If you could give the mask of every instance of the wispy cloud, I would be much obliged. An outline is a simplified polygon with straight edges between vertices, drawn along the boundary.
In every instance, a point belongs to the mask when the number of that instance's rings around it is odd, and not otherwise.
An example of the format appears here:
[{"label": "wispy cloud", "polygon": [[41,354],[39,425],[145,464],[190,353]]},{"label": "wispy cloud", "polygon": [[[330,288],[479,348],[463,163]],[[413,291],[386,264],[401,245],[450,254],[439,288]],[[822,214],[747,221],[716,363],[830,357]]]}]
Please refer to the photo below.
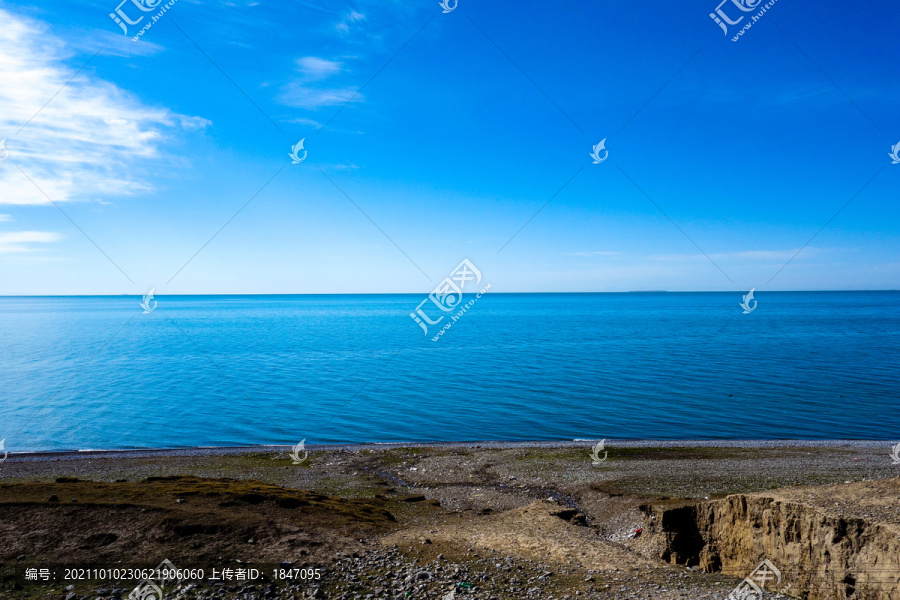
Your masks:
[{"label": "wispy cloud", "polygon": [[76,29],[70,31],[68,39],[70,47],[89,55],[99,52],[101,55],[122,57],[139,56],[151,56],[166,50],[163,46],[142,39],[138,42],[132,41],[131,36],[124,36],[117,28],[115,32],[106,30],[89,30]]},{"label": "wispy cloud", "polygon": [[35,247],[33,244],[43,244],[55,242],[62,238],[60,234],[52,232],[26,231],[12,232],[0,233],[0,254],[26,253],[42,250],[42,248]]},{"label": "wispy cloud", "polygon": [[342,67],[340,62],[333,61],[317,57],[308,56],[297,59],[297,64],[300,71],[305,77],[308,80],[322,79],[340,72]]},{"label": "wispy cloud", "polygon": [[[733,256],[737,258],[744,258],[758,260],[787,260],[796,254],[801,249],[796,249],[777,251],[768,251],[764,250],[739,252],[732,255],[726,254],[720,255],[724,257]],[[808,247],[803,250],[805,254],[812,255],[818,252],[817,248]]]},{"label": "wispy cloud", "polygon": [[303,118],[296,118],[294,119],[289,119],[287,122],[289,123],[298,124],[310,127],[317,128],[322,128],[322,123],[313,119]]},{"label": "wispy cloud", "polygon": [[0,222],[10,222],[15,220],[12,216],[13,215],[6,214],[0,214]]},{"label": "wispy cloud", "polygon": [[356,88],[314,89],[298,81],[285,86],[278,98],[283,104],[294,107],[309,109],[346,104],[352,100],[357,102],[362,100],[362,95],[356,95]]},{"label": "wispy cloud", "polygon": [[342,63],[318,57],[308,56],[297,59],[296,63],[299,73],[297,78],[283,87],[278,97],[279,102],[289,106],[308,109],[345,104],[350,101],[362,101],[362,96],[357,94],[357,87],[317,87],[315,83],[344,71]]},{"label": "wispy cloud", "polygon": [[51,34],[42,23],[0,9],[0,82],[0,133],[0,137],[6,137],[9,157],[0,173],[0,204],[47,204],[47,199],[16,167],[22,168],[53,201],[94,199],[99,196],[132,194],[153,188],[141,176],[152,162],[163,158],[157,145],[175,128],[191,129],[208,125],[205,119],[175,114],[163,108],[146,107],[136,98],[113,84],[91,75],[89,68],[76,75],[78,69],[89,57],[72,58],[63,42]]},{"label": "wispy cloud", "polygon": [[358,165],[351,163],[347,164],[325,164],[319,165],[324,169],[328,171],[343,171],[352,170],[360,168]]},{"label": "wispy cloud", "polygon": [[574,252],[569,255],[576,256],[582,256],[586,257],[595,256],[607,256],[618,255],[622,252],[614,251],[586,251],[584,252]]},{"label": "wispy cloud", "polygon": [[356,11],[351,9],[343,17],[335,26],[336,30],[342,33],[349,33],[352,25],[364,20],[366,19],[365,15]]},{"label": "wispy cloud", "polygon": [[[710,254],[706,256],[702,254],[679,254],[657,255],[649,257],[655,260],[668,261],[701,260],[708,260],[710,257],[714,260],[721,260],[734,259],[787,261],[797,254],[800,248],[785,250],[758,250]],[[821,250],[813,247],[807,247],[802,249],[802,254],[808,256],[815,255]]]}]

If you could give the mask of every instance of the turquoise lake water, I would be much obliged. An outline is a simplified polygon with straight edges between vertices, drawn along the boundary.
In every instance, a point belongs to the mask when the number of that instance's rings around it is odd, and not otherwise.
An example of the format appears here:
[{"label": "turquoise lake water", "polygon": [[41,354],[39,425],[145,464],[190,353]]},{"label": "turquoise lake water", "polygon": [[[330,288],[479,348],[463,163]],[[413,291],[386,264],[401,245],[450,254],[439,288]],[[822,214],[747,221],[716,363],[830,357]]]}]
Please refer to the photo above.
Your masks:
[{"label": "turquoise lake water", "polygon": [[650,439],[900,439],[900,292],[756,292],[757,310],[742,315],[740,293],[650,293],[619,294],[485,294],[436,342],[410,316],[424,295],[159,296],[156,310],[144,315],[136,297],[0,297],[0,434],[8,451],[209,446],[358,442],[490,440]]}]

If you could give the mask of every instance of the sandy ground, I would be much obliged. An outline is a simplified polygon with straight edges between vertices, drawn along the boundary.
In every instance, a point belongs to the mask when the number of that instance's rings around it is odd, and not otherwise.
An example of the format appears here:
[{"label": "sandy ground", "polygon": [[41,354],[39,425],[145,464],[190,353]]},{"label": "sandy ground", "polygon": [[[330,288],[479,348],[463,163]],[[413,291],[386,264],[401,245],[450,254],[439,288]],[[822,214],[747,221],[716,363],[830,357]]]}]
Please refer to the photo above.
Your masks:
[{"label": "sandy ground", "polygon": [[[497,599],[654,598],[724,598],[746,573],[710,574],[663,563],[640,552],[641,503],[716,498],[729,494],[778,490],[778,494],[844,515],[897,523],[896,494],[883,480],[900,476],[900,466],[892,464],[888,442],[607,442],[608,459],[596,466],[588,455],[592,442],[552,443],[488,443],[314,447],[303,464],[293,465],[286,448],[217,449],[12,455],[0,468],[0,597],[87,600],[127,596],[138,582],[127,578],[65,579],[67,567],[155,566],[167,558],[180,568],[206,569],[204,581],[166,582],[162,592],[172,598],[448,598]],[[209,581],[211,570],[246,568],[255,564],[266,579]],[[839,494],[850,481],[887,488],[857,497]],[[57,577],[47,582],[25,580],[25,569],[49,569]],[[308,579],[300,567],[320,568],[320,579]],[[288,579],[279,579],[277,568],[287,571]]]}]

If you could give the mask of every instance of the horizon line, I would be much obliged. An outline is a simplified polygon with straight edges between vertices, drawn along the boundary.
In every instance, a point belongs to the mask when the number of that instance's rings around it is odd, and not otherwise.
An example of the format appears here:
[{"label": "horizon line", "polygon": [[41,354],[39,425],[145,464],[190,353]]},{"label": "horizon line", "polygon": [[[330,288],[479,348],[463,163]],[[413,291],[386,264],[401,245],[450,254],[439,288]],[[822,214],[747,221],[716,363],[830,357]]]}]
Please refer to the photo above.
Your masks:
[{"label": "horizon line", "polygon": [[[273,293],[195,293],[155,294],[157,296],[287,296],[380,296],[403,295],[419,295],[425,292],[303,292]],[[557,294],[667,294],[692,293],[717,294],[732,294],[739,293],[743,290],[730,291],[724,290],[631,290],[629,291],[570,291],[530,292],[491,292],[483,295],[531,295],[542,294],[546,295]],[[92,298],[141,297],[143,293],[120,293],[116,294],[20,294],[0,295],[0,299],[5,298]],[[764,290],[760,293],[836,293],[859,292],[898,292],[900,289],[844,289],[822,290],[791,290]],[[472,294],[477,292],[463,292],[463,295]]]}]

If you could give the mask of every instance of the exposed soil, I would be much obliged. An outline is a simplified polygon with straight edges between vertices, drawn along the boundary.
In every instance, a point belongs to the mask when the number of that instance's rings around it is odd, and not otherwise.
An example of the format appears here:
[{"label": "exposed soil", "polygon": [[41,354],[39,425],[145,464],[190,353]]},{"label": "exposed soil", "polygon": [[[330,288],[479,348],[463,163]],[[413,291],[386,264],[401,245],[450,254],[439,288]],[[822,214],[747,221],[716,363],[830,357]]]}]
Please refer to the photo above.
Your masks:
[{"label": "exposed soil", "polygon": [[[14,457],[0,467],[0,597],[86,600],[125,597],[139,582],[125,579],[63,580],[66,567],[154,567],[167,558],[179,568],[206,569],[205,581],[166,582],[162,593],[173,598],[426,598],[519,599],[631,598],[676,599],[722,598],[770,552],[751,532],[744,553],[724,560],[724,570],[676,559],[678,554],[701,553],[710,540],[660,538],[648,505],[662,512],[683,506],[696,521],[697,509],[738,492],[803,505],[813,515],[833,514],[885,525],[899,522],[897,481],[873,481],[898,475],[884,449],[858,446],[735,448],[610,447],[609,461],[593,466],[585,447],[532,447],[477,448],[470,445],[315,451],[302,465],[294,465],[285,452],[241,452],[212,454],[64,455],[37,460]],[[263,576],[255,581],[208,581],[212,569],[257,567]],[[276,580],[274,568],[318,567],[320,579]],[[50,568],[57,576],[49,582],[25,580],[26,568]],[[813,588],[824,599],[826,587]],[[778,564],[786,574],[793,566]]]}]

